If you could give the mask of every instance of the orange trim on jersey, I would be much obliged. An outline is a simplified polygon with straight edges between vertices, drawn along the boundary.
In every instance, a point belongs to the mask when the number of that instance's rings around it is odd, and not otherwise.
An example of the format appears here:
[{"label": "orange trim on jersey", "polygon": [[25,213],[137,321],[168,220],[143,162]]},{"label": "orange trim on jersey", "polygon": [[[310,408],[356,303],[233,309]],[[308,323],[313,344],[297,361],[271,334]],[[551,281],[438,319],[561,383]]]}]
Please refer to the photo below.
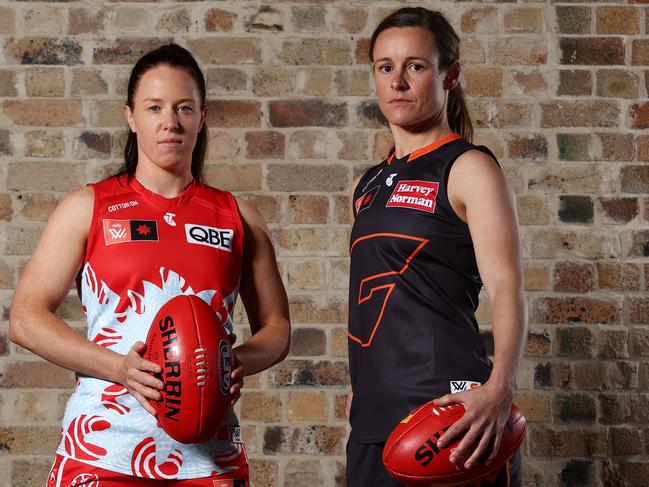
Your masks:
[{"label": "orange trim on jersey", "polygon": [[511,478],[510,477],[510,463],[509,459],[506,463],[506,480],[507,478],[506,486],[509,487],[510,487]]},{"label": "orange trim on jersey", "polygon": [[365,342],[361,339],[353,335],[348,331],[348,338],[358,343],[363,347],[369,347],[380,324],[388,301],[397,283],[391,283],[371,288],[368,295],[363,298],[363,288],[364,284],[378,278],[390,275],[402,275],[407,269],[410,263],[415,256],[429,241],[428,239],[406,235],[393,233],[377,233],[360,237],[353,242],[350,249],[350,255],[358,242],[369,239],[379,237],[394,237],[417,241],[421,242],[408,257],[405,262],[403,267],[398,271],[389,271],[377,274],[364,278],[359,285],[358,298],[357,304],[361,304],[366,301],[371,299],[375,291],[383,289],[388,289],[383,301],[380,312],[369,339]]},{"label": "orange trim on jersey", "polygon": [[[412,152],[408,158],[406,162],[410,162],[415,159],[429,153],[446,144],[452,141],[459,139],[461,135],[454,133],[447,136],[443,137],[424,147],[418,149]],[[387,161],[389,166],[395,157],[395,151],[389,157]]]}]

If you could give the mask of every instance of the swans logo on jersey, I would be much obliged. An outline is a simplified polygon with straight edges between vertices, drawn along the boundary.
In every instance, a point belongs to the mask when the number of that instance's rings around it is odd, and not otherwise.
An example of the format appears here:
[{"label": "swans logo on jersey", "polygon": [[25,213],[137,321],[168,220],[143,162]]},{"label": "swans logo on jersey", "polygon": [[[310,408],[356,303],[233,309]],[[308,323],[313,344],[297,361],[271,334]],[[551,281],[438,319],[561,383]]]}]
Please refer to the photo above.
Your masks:
[{"label": "swans logo on jersey", "polygon": [[187,241],[189,243],[207,246],[230,252],[232,251],[232,242],[234,234],[234,230],[230,229],[223,229],[195,224],[185,224],[185,228]]},{"label": "swans logo on jersey", "polygon": [[379,189],[379,186],[376,186],[356,199],[354,205],[357,215],[361,211],[369,207],[373,201],[373,200]]},{"label": "swans logo on jersey", "polygon": [[482,384],[479,382],[464,380],[458,381],[450,381],[450,390],[451,394],[464,391],[476,388]]},{"label": "swans logo on jersey", "polygon": [[164,215],[164,220],[168,225],[176,227],[176,223],[174,220],[174,219],[176,215],[173,213],[172,213],[169,212]]},{"label": "swans logo on jersey", "polygon": [[157,221],[153,220],[123,220],[103,219],[104,236],[106,245],[109,245],[134,241],[158,241]]},{"label": "swans logo on jersey", "polygon": [[388,201],[385,207],[401,207],[415,209],[432,213],[435,211],[435,201],[438,190],[439,183],[437,182],[414,180],[399,181]]}]

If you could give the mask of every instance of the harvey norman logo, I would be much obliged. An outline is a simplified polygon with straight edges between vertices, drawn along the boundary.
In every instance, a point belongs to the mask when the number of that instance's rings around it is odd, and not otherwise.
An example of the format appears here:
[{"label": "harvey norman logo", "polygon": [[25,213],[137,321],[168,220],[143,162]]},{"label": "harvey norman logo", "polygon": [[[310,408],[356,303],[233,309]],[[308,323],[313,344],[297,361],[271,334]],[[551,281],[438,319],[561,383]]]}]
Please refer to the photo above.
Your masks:
[{"label": "harvey norman logo", "polygon": [[432,213],[435,211],[435,201],[438,190],[439,183],[437,182],[414,180],[399,181],[385,207],[402,207],[420,210]]}]

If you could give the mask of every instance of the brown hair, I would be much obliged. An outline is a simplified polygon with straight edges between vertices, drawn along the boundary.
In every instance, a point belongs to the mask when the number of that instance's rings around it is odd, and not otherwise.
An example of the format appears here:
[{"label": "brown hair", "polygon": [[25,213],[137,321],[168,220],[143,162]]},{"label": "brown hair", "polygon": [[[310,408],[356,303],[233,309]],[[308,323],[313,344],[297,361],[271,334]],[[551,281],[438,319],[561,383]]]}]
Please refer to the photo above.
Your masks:
[{"label": "brown hair", "polygon": [[[192,76],[198,87],[201,99],[201,109],[205,107],[206,95],[206,87],[204,77],[195,59],[189,51],[178,45],[172,43],[158,48],[146,54],[140,58],[132,69],[128,84],[126,104],[133,110],[134,106],[134,96],[141,78],[147,71],[160,65],[165,65],[182,69]],[[203,168],[207,150],[208,138],[207,127],[204,122],[202,127],[197,136],[196,144],[192,153],[191,173],[194,179],[200,182],[204,182]],[[124,152],[124,161],[116,174],[126,174],[130,177],[134,176],[138,161],[137,135],[131,131],[129,126]]]},{"label": "brown hair", "polygon": [[[458,35],[445,17],[439,11],[433,11],[420,7],[406,7],[398,10],[388,16],[377,26],[372,35],[369,48],[369,59],[373,62],[373,50],[377,39],[380,33],[389,28],[416,27],[424,29],[432,34],[439,57],[439,68],[447,68],[459,59],[459,48],[460,40]],[[459,82],[455,88],[449,91],[447,110],[448,123],[452,131],[458,133],[466,140],[472,142],[473,126],[467,108],[463,90]]]}]

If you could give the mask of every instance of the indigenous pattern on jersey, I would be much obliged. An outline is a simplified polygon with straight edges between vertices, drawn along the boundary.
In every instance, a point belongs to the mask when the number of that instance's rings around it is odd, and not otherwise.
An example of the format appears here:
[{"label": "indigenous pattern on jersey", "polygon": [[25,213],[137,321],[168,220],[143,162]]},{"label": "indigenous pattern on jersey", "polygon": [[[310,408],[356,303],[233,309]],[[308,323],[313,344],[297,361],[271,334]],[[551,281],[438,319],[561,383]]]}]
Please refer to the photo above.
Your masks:
[{"label": "indigenous pattern on jersey", "polygon": [[[170,299],[180,294],[197,295],[212,307],[228,332],[232,331],[232,314],[236,299],[241,271],[244,233],[236,202],[231,194],[194,182],[178,197],[167,199],[147,190],[134,178],[118,176],[90,185],[94,191],[94,206],[84,265],[76,281],[88,323],[88,340],[125,355],[136,341],[145,341],[151,323],[157,312]],[[187,445],[176,442],[156,425],[156,419],[142,408],[122,385],[79,375],[76,390],[69,400],[63,422],[62,440],[57,451],[59,455],[115,472],[149,479],[188,479],[235,471],[239,468],[237,458],[245,456],[234,415],[213,439],[203,444]]]},{"label": "indigenous pattern on jersey", "polygon": [[486,148],[474,146],[453,134],[400,159],[391,157],[366,171],[357,184],[353,197],[354,222],[351,236],[350,255],[349,325],[348,342],[351,379],[354,394],[351,410],[352,440],[362,443],[384,442],[396,424],[412,410],[433,398],[483,383],[488,379],[491,368],[474,314],[478,306],[478,296],[482,285],[468,227],[453,211],[447,196],[446,183],[452,163],[467,150],[477,149],[492,155]]}]

